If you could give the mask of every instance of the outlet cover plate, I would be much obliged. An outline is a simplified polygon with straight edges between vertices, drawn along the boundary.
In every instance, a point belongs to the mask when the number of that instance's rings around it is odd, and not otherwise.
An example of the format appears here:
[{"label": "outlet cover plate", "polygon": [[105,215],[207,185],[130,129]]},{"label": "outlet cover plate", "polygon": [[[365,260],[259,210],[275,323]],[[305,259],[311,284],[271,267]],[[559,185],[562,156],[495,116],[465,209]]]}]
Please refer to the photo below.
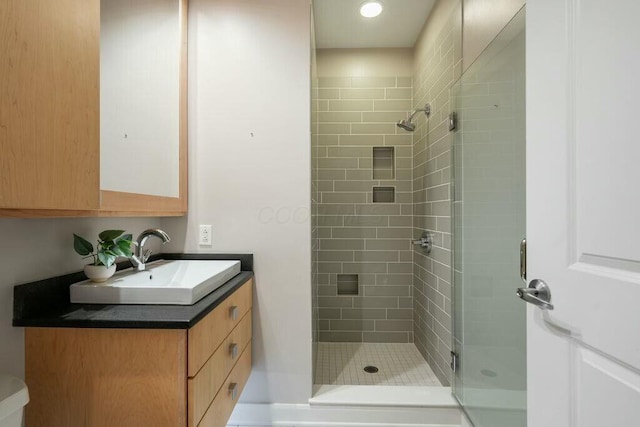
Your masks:
[{"label": "outlet cover plate", "polygon": [[212,246],[213,239],[212,232],[212,226],[210,225],[200,225],[199,228],[199,245],[202,246]]}]

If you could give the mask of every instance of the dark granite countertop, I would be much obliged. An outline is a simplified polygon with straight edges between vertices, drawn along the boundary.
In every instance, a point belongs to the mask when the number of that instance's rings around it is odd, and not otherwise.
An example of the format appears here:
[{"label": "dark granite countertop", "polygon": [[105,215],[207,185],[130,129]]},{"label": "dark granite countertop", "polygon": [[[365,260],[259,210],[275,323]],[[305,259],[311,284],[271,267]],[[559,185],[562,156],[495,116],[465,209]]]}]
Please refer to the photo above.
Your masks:
[{"label": "dark granite countertop", "polygon": [[[38,327],[109,328],[185,329],[192,327],[249,279],[253,277],[253,256],[249,254],[162,254],[153,256],[151,260],[162,259],[215,259],[240,260],[242,272],[193,305],[127,305],[73,304],[69,302],[69,285],[85,279],[84,273],[80,272],[20,285],[14,287],[14,309],[13,326]],[[119,270],[131,267],[128,261],[117,265]]]}]

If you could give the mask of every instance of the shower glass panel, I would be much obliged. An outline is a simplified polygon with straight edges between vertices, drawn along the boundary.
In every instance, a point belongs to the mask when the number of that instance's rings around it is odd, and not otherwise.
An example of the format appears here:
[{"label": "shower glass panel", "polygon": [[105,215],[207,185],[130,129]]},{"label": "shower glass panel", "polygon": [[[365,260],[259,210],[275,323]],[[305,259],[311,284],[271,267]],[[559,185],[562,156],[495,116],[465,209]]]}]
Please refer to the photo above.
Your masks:
[{"label": "shower glass panel", "polygon": [[453,384],[454,394],[475,427],[526,427],[526,350],[525,305],[515,295],[515,289],[523,284],[519,276],[519,245],[525,234],[525,39],[523,9],[469,68],[452,89],[452,104],[457,114],[458,123],[454,138],[454,349],[457,360]]}]

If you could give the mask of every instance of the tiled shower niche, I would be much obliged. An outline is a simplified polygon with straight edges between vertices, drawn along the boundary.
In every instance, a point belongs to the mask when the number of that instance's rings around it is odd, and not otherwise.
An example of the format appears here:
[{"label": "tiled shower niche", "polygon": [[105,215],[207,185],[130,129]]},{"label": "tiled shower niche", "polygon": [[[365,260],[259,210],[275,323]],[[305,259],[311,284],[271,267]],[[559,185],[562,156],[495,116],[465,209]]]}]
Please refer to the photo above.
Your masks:
[{"label": "tiled shower niche", "polygon": [[373,179],[395,179],[395,170],[394,147],[373,147]]},{"label": "tiled shower niche", "polygon": [[354,274],[337,274],[337,295],[359,295],[359,284],[358,275]]},{"label": "tiled shower niche", "polygon": [[[319,342],[395,342],[405,343],[413,341],[412,262],[412,136],[394,125],[412,109],[412,78],[405,76],[371,77],[319,77],[318,100],[319,111],[317,164],[318,184],[318,203],[317,207]],[[358,276],[358,295],[341,295],[337,292],[344,275]],[[374,188],[392,189],[392,201],[382,203],[374,197]],[[382,199],[390,200],[388,189]]]},{"label": "tiled shower niche", "polygon": [[373,187],[373,203],[395,203],[395,187]]}]

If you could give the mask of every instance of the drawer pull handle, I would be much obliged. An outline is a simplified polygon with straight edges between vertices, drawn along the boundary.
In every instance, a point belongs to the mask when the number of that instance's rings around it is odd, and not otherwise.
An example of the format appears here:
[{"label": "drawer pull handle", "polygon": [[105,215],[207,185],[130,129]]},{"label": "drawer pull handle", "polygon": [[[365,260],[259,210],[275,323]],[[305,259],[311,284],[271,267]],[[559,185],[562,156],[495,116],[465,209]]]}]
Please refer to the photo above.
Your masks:
[{"label": "drawer pull handle", "polygon": [[232,359],[234,359],[237,357],[238,353],[238,345],[235,343],[231,343],[229,347],[229,352]]},{"label": "drawer pull handle", "polygon": [[229,387],[229,391],[232,400],[236,400],[238,391],[238,384],[236,383],[230,383]]},{"label": "drawer pull handle", "polygon": [[234,321],[238,319],[238,315],[239,311],[237,306],[231,306],[229,310],[229,314],[232,320]]}]

